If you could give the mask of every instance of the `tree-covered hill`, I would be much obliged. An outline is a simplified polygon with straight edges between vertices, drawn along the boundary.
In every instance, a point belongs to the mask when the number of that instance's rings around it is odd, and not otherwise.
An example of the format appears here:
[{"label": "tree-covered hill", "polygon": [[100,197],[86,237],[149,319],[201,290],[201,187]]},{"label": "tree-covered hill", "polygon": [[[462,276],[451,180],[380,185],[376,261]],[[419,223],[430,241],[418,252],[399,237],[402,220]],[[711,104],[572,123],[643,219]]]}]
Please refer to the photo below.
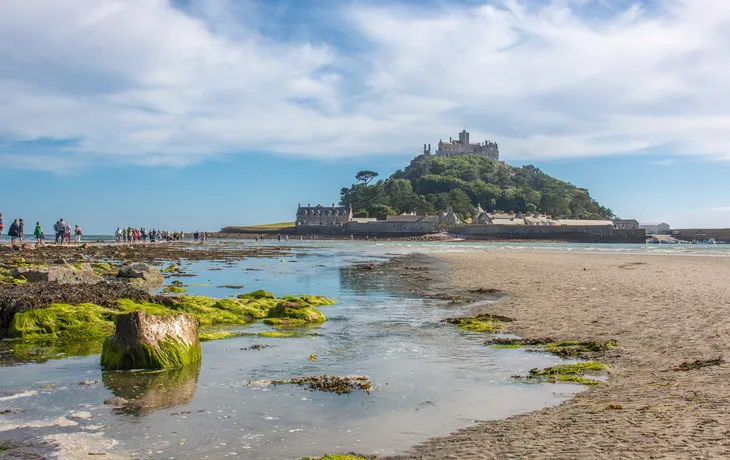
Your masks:
[{"label": "tree-covered hill", "polygon": [[414,211],[419,214],[435,214],[450,205],[463,220],[469,218],[478,203],[487,211],[541,212],[557,218],[598,219],[614,217],[611,210],[602,206],[589,196],[588,191],[545,174],[535,166],[514,167],[489,158],[473,155],[467,155],[449,158],[423,154],[413,159],[405,170],[398,170],[390,178],[371,183],[379,175],[372,171],[362,171],[356,175],[357,183],[341,190],[341,205],[351,205],[356,217],[377,217]]}]

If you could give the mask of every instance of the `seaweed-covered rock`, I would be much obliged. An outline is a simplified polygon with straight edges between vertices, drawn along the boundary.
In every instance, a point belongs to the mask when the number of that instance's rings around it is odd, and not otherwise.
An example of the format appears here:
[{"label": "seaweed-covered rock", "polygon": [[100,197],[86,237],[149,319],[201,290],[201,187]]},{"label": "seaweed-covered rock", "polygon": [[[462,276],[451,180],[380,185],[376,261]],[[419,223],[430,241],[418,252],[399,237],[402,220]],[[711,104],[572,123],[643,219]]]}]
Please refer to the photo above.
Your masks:
[{"label": "seaweed-covered rock", "polygon": [[61,284],[94,283],[101,281],[103,279],[96,275],[88,262],[80,264],[76,267],[65,263],[46,266],[19,267],[11,270],[10,275],[17,279],[23,279],[29,282],[56,282]]},{"label": "seaweed-covered rock", "polygon": [[16,285],[0,285],[0,338],[4,337],[4,332],[8,327],[16,314],[28,311],[47,308],[54,304],[68,304],[72,305],[87,304],[94,304],[108,307],[116,303],[118,299],[130,299],[135,302],[152,301],[154,297],[125,283],[63,284],[52,282],[39,282]]},{"label": "seaweed-covered rock", "polygon": [[266,324],[278,326],[297,326],[312,323],[321,323],[326,321],[326,317],[318,310],[312,306],[303,302],[281,301],[274,307],[268,311],[267,318],[262,321]]},{"label": "seaweed-covered rock", "polygon": [[276,297],[272,293],[264,290],[259,290],[248,293],[238,295],[238,299],[273,299]]},{"label": "seaweed-covered rock", "polygon": [[153,288],[162,286],[164,279],[163,274],[158,270],[146,264],[141,263],[137,264],[126,264],[121,267],[117,275],[118,278],[126,279],[135,283],[144,288]]},{"label": "seaweed-covered rock", "polygon": [[133,313],[117,316],[115,334],[107,339],[102,348],[101,361],[102,368],[123,370],[134,369],[163,369],[178,368],[201,361],[201,349],[198,337],[198,321],[189,315],[153,315],[142,312]]}]

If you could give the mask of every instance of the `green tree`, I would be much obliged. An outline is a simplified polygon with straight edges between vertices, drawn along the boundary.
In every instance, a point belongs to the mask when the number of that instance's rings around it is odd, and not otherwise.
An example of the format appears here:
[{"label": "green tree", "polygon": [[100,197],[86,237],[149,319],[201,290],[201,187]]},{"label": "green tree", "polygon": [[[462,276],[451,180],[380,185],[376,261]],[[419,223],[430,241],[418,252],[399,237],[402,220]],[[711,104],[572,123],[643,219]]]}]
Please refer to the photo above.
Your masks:
[{"label": "green tree", "polygon": [[372,210],[370,213],[371,216],[381,220],[385,220],[388,215],[395,215],[396,211],[389,206],[383,204],[380,204],[373,206]]},{"label": "green tree", "polygon": [[379,176],[380,175],[376,172],[367,170],[365,170],[358,172],[355,177],[357,181],[362,183],[365,185],[369,185],[370,182],[375,178]]}]

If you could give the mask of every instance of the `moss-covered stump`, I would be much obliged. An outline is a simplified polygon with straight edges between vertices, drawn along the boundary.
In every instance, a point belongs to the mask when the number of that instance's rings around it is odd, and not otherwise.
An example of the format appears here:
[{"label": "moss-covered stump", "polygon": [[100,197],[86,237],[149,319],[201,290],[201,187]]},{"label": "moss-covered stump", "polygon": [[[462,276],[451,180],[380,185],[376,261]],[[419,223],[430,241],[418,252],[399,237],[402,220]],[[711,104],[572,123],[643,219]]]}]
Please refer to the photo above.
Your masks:
[{"label": "moss-covered stump", "polygon": [[198,337],[198,321],[189,315],[153,315],[143,312],[127,313],[116,318],[116,333],[105,341],[102,349],[101,364],[103,368],[120,370],[139,369],[174,369],[201,361],[201,349]]},{"label": "moss-covered stump", "polygon": [[285,301],[280,302],[273,308],[268,311],[267,317],[262,321],[266,324],[276,326],[299,326],[314,323],[322,323],[326,321],[326,317],[318,310],[306,302]]}]

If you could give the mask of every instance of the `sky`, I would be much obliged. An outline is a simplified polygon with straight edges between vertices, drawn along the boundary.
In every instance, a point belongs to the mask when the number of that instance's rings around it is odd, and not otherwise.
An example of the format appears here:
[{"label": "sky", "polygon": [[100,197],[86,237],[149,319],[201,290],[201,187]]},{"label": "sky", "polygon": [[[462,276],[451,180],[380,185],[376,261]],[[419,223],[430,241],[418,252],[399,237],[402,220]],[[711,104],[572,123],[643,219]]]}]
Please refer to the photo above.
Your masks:
[{"label": "sky", "polygon": [[501,159],[512,165],[534,164],[551,175],[589,189],[593,197],[623,218],[668,222],[674,227],[730,227],[730,2],[712,0],[111,0],[28,0],[0,2],[0,209],[6,226],[15,216],[50,227],[60,216],[91,234],[111,233],[118,225],[213,231],[225,225],[245,225],[293,220],[298,202],[332,204],[360,169],[375,170],[385,177],[408,164],[424,145],[470,130],[472,141],[489,139],[499,143]]}]

